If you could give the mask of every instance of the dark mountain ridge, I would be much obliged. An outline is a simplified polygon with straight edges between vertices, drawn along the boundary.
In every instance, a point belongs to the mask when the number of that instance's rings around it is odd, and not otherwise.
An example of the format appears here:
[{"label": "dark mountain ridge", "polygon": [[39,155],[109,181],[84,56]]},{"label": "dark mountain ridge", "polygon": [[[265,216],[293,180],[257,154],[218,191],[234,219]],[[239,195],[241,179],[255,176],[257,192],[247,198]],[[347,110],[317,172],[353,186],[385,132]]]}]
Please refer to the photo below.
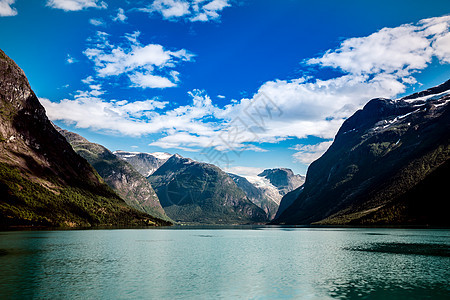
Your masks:
[{"label": "dark mountain ridge", "polygon": [[74,152],[71,146],[62,135],[58,133],[46,116],[45,111],[32,90],[24,72],[0,49],[0,225],[5,226],[19,225],[60,226],[135,225],[162,224],[159,220],[151,217],[130,207],[106,185],[98,174],[87,161]]},{"label": "dark mountain ridge", "polygon": [[[338,132],[333,143],[324,155],[310,165],[303,190],[291,205],[273,221],[277,224],[388,224],[441,225],[450,223],[444,213],[449,207],[447,187],[442,178],[449,178],[448,167],[450,155],[450,96],[446,92],[450,85],[448,81],[440,86],[397,100],[381,99],[373,99],[351,117],[346,120]],[[440,178],[437,174],[441,174],[441,180],[432,180],[429,178]],[[428,196],[423,192],[428,190]]]}]

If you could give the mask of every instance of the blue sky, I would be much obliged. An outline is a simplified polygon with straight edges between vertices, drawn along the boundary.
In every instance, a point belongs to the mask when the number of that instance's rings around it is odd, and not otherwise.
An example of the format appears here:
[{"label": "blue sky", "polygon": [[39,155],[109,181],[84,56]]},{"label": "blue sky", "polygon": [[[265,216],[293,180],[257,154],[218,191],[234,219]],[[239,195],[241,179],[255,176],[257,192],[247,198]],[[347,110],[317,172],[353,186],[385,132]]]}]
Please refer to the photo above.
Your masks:
[{"label": "blue sky", "polygon": [[442,83],[450,77],[450,5],[448,1],[345,1],[167,0],[145,1],[79,0],[0,0],[0,47],[23,69],[51,119],[58,125],[114,150],[149,152],[164,151],[216,164],[229,171],[241,174],[252,174],[264,168],[288,167],[304,175],[309,164],[326,150],[342,122],[373,97],[393,98]]}]

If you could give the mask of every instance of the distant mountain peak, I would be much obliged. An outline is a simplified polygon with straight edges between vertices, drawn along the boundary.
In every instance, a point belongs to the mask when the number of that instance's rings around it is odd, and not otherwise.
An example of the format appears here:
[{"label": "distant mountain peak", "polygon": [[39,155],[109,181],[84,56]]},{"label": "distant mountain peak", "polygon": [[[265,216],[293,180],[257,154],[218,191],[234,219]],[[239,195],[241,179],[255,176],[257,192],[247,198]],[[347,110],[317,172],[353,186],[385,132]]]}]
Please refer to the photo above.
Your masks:
[{"label": "distant mountain peak", "polygon": [[301,175],[295,175],[291,169],[287,168],[275,168],[273,169],[266,169],[257,176],[262,177],[268,179],[272,185],[276,187],[279,191],[282,196],[291,191],[297,188],[304,183],[305,177]]},{"label": "distant mountain peak", "polygon": [[142,175],[146,177],[150,176],[152,174],[162,165],[169,159],[174,155],[168,153],[162,152],[147,153],[139,152],[134,152],[119,150],[112,152],[118,157],[125,160],[129,163]]}]

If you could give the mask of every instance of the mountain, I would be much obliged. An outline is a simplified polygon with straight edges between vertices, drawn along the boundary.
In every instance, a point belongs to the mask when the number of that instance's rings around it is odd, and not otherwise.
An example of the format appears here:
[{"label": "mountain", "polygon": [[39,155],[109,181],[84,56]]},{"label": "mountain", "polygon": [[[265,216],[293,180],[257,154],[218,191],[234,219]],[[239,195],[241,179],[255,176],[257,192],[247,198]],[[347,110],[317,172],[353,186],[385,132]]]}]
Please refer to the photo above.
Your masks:
[{"label": "mountain", "polygon": [[77,153],[88,161],[96,170],[103,179],[127,204],[136,209],[165,220],[171,221],[166,215],[153,188],[146,178],[139,173],[126,161],[119,158],[106,148],[104,146],[90,142],[78,134],[59,128],[55,126],[58,131],[63,135]]},{"label": "mountain", "polygon": [[265,211],[269,220],[271,220],[276,216],[281,199],[285,194],[302,185],[304,181],[304,177],[300,175],[294,175],[291,169],[279,168],[274,169],[267,169],[256,176],[248,176],[244,177],[233,174],[229,174],[239,188],[242,189],[250,200]]},{"label": "mountain", "polygon": [[344,122],[337,134],[333,143],[324,155],[310,165],[303,190],[291,205],[272,222],[276,224],[355,224],[450,225],[447,213],[449,208],[448,193],[448,181],[450,174],[450,80],[440,86],[396,100],[378,98],[370,101],[360,110]]},{"label": "mountain", "polygon": [[44,110],[33,91],[24,73],[4,52],[0,50],[0,226],[7,226],[72,226],[125,225],[159,225],[168,223],[131,208],[107,186],[98,174],[87,161],[77,154],[63,136],[59,134],[48,119]]},{"label": "mountain", "polygon": [[247,178],[233,174],[229,173],[229,175],[240,189],[245,193],[249,200],[262,209],[263,209],[267,216],[268,220],[272,220],[275,216],[278,209],[278,203],[273,200],[272,198],[278,198],[279,193],[275,193],[275,196],[271,198],[271,196],[265,188],[261,188],[250,182]]},{"label": "mountain", "polygon": [[277,212],[276,210],[276,214],[273,219],[278,219],[283,212],[291,205],[292,205],[297,198],[298,198],[304,187],[303,186],[303,185],[289,192],[283,196],[281,200]]},{"label": "mountain", "polygon": [[283,168],[277,168],[273,169],[267,169],[257,175],[260,177],[263,177],[269,180],[272,185],[276,187],[279,191],[280,195],[283,196],[287,193],[297,188],[302,185],[305,181],[305,177],[301,175],[296,174],[295,175],[291,169]]},{"label": "mountain", "polygon": [[289,192],[303,184],[304,180],[304,176],[294,174],[291,169],[281,168],[277,168],[275,169],[267,169],[256,176],[250,176],[244,177],[232,174],[229,174],[233,180],[234,180],[238,187],[242,189],[250,200],[265,211],[269,220],[273,219],[278,211],[278,207],[283,196]]},{"label": "mountain", "polygon": [[166,153],[162,152],[148,153],[130,152],[118,150],[118,151],[113,152],[115,155],[125,160],[130,164],[141,174],[146,177],[150,176],[173,155]]},{"label": "mountain", "polygon": [[148,178],[154,188],[167,215],[176,221],[197,223],[214,224],[242,224],[267,222],[266,215],[263,210],[248,200],[243,191],[237,187],[234,181],[224,172],[215,165],[198,162],[176,154],[172,156]]}]

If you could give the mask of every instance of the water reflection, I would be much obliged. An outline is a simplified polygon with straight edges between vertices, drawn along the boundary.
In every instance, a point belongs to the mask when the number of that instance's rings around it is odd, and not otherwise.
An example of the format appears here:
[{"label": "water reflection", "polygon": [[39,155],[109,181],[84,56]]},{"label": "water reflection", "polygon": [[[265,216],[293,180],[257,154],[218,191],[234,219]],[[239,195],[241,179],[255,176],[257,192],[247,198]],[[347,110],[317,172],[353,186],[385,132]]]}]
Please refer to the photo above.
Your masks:
[{"label": "water reflection", "polygon": [[434,243],[430,244],[416,243],[374,243],[367,246],[361,246],[350,248],[346,248],[347,250],[358,251],[374,252],[387,253],[397,254],[418,255],[440,256],[445,257],[450,257],[450,246],[447,244],[438,244]]},{"label": "water reflection", "polygon": [[232,298],[259,299],[293,298],[320,299],[332,298],[341,299],[365,298],[376,299],[449,299],[450,232],[445,230],[296,228],[256,228],[249,229],[218,229],[106,230],[29,232],[2,232],[0,240],[0,298],[87,298],[228,299]]}]

